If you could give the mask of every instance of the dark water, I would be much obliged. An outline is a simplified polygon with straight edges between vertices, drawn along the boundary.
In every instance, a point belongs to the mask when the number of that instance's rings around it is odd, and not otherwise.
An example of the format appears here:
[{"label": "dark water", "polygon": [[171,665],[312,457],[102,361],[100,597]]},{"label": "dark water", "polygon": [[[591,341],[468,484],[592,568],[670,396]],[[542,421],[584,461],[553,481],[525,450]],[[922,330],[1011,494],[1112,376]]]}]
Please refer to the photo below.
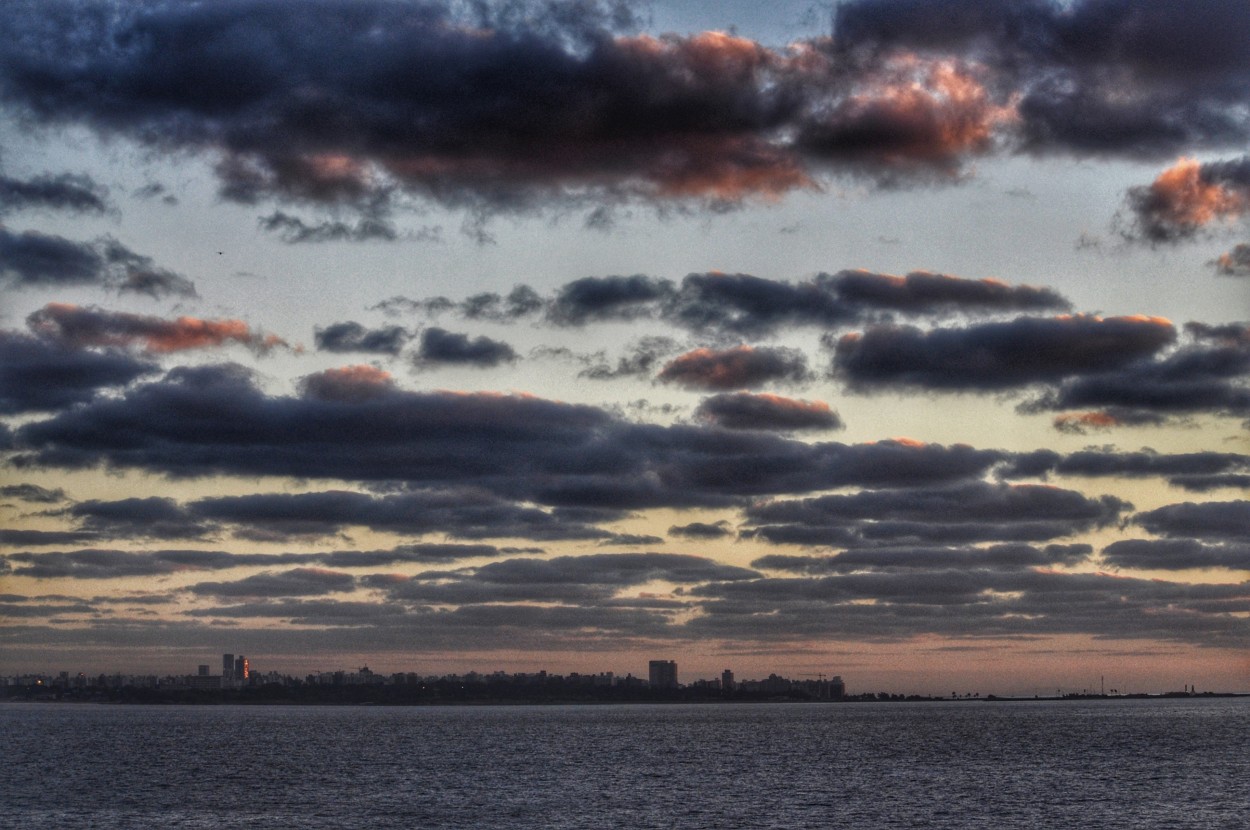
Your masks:
[{"label": "dark water", "polygon": [[1250,828],[1250,699],[1101,702],[426,708],[248,707],[168,707],[0,704],[0,827],[541,828],[1030,828]]}]

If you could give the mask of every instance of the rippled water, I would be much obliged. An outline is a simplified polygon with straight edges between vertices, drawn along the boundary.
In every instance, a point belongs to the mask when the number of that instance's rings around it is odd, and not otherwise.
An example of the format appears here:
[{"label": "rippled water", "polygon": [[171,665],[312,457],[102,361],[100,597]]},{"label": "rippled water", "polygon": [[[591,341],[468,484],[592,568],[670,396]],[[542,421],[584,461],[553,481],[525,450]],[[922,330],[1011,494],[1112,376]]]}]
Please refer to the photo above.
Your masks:
[{"label": "rippled water", "polygon": [[1250,699],[1003,703],[363,708],[311,707],[174,707],[0,704],[0,827],[19,827],[542,828],[994,828],[1250,828]]}]

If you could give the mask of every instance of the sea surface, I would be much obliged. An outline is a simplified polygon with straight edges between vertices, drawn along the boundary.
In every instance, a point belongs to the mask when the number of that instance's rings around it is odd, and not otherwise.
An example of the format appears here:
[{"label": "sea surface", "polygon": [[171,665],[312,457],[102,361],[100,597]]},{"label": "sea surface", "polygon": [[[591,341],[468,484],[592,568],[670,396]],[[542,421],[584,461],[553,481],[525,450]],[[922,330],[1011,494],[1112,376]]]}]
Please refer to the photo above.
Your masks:
[{"label": "sea surface", "polygon": [[1250,829],[1250,698],[1160,700],[831,704],[410,707],[161,706],[0,703],[0,827],[77,828],[838,828],[983,828],[990,830],[1057,828]]}]

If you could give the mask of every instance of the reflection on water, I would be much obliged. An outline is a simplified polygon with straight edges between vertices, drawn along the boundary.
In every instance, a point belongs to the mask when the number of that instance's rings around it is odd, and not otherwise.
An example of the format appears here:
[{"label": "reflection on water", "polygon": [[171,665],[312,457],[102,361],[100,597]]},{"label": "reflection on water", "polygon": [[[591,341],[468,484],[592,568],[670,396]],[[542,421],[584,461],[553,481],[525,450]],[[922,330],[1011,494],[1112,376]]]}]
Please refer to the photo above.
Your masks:
[{"label": "reflection on water", "polygon": [[5,769],[0,781],[0,827],[93,827],[447,827],[801,828],[843,825],[856,828],[1191,828],[1249,828],[1250,699],[1003,703],[360,708],[314,707],[172,707],[0,704]]}]

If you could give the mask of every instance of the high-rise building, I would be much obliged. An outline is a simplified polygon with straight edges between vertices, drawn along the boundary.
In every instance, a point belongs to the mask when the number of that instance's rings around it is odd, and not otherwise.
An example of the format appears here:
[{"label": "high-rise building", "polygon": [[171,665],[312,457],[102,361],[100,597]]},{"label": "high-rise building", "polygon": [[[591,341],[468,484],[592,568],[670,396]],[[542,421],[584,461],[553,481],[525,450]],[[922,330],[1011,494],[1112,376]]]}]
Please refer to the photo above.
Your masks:
[{"label": "high-rise building", "polygon": [[247,684],[249,676],[249,662],[245,656],[240,655],[235,659],[234,666],[234,679],[236,683],[243,685]]},{"label": "high-rise building", "polygon": [[846,689],[844,682],[841,676],[832,676],[830,683],[830,695],[835,700],[840,700],[845,697]]},{"label": "high-rise building", "polygon": [[670,689],[678,687],[677,670],[677,662],[670,660],[651,660],[649,664],[649,683],[652,688],[666,688]]},{"label": "high-rise building", "polygon": [[234,654],[222,654],[222,673],[223,681],[228,682],[234,680],[235,659]]},{"label": "high-rise building", "polygon": [[735,686],[734,675],[730,669],[726,669],[722,672],[721,679],[721,686],[722,690],[729,692],[734,690]]}]

